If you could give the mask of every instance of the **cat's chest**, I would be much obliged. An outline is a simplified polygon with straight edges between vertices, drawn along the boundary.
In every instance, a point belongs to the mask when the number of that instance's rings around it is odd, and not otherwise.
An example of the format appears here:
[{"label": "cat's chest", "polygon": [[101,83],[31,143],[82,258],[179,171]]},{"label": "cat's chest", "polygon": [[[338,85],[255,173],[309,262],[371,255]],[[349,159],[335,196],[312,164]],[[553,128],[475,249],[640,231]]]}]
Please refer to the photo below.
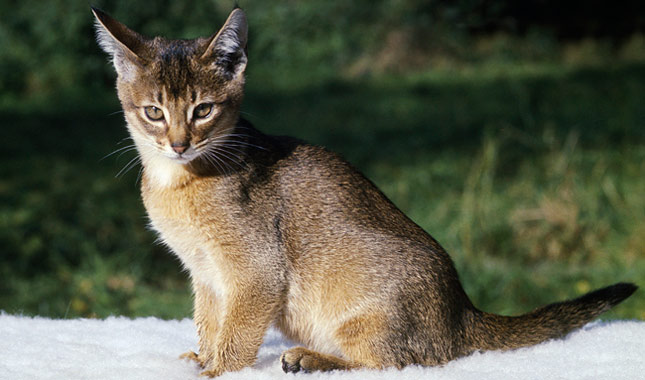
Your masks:
[{"label": "cat's chest", "polygon": [[171,248],[190,272],[192,277],[209,284],[219,293],[225,291],[224,286],[226,274],[223,270],[226,266],[223,262],[225,256],[219,236],[218,226],[213,220],[211,207],[204,199],[204,195],[199,193],[199,189],[183,188],[185,189],[150,189],[142,191],[143,200],[149,217],[151,227],[159,234],[162,241]]}]

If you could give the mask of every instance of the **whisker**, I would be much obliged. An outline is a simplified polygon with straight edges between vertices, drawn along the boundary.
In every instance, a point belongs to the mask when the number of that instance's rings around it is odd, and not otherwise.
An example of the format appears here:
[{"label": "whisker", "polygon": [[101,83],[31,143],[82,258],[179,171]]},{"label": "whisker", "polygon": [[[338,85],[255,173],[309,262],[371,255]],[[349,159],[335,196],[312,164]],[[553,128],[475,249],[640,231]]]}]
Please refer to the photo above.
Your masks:
[{"label": "whisker", "polygon": [[223,157],[229,160],[229,161],[236,162],[236,157],[230,155],[225,152],[226,151],[223,152],[219,147],[215,146],[210,146],[208,150],[206,151],[216,156],[221,159]]},{"label": "whisker", "polygon": [[230,171],[234,171],[233,168],[224,161],[219,158],[215,153],[208,150],[204,153],[204,156],[211,165],[215,165],[219,168],[221,172],[229,176],[230,172],[224,168],[221,164],[223,164],[227,166]]},{"label": "whisker", "polygon": [[220,168],[223,174],[229,175],[234,172],[235,172],[235,169],[229,164],[224,160],[220,158],[217,154],[212,153],[208,155],[217,163],[217,164]]},{"label": "whisker", "polygon": [[136,179],[134,183],[135,188],[139,182],[142,176],[143,170],[144,170],[143,166],[141,166],[138,172],[137,178]]},{"label": "whisker", "polygon": [[126,173],[140,163],[141,159],[138,155],[137,155],[126,164],[115,176],[115,178],[117,178],[122,175]]},{"label": "whisker", "polygon": [[[231,145],[223,144],[222,145],[218,145],[217,148],[228,152],[236,155],[237,156],[241,156],[245,155],[246,152]],[[243,160],[243,159],[244,158],[240,157],[239,158]]]},{"label": "whisker", "polygon": [[[236,160],[236,159],[225,152],[221,151],[217,152],[213,152],[219,155],[221,160],[223,158],[228,159],[229,162],[234,164],[236,165],[238,169],[246,169],[248,166],[247,162],[243,161]],[[233,168],[232,165],[229,164],[230,167]]]},{"label": "whisker", "polygon": [[[229,151],[223,150],[221,146],[217,145],[210,145],[209,148],[209,152],[218,155],[222,156],[226,158],[230,161],[236,164],[242,169],[246,168],[247,166],[246,162],[242,159],[244,158],[239,157],[239,155],[233,154]],[[242,160],[244,164],[243,166],[240,162],[240,160]]]},{"label": "whisker", "polygon": [[136,146],[133,146],[131,149],[123,151],[116,157],[119,158],[125,154],[132,151],[136,151],[137,150]]},{"label": "whisker", "polygon": [[268,149],[264,147],[246,142],[242,141],[233,141],[232,140],[231,145],[244,146],[252,147],[260,149],[266,151],[268,151]]},{"label": "whisker", "polygon": [[223,135],[209,138],[210,142],[219,142],[234,143],[238,145],[253,147],[264,150],[268,150],[267,148],[247,142],[248,141],[230,139],[226,140],[222,140],[222,139],[230,137],[244,137],[244,135],[228,134],[227,135]]},{"label": "whisker", "polygon": [[118,153],[120,153],[118,157],[120,157],[124,154],[130,151],[135,150],[136,150],[136,146],[134,145],[129,145],[120,148],[106,155],[98,161],[102,161]]},{"label": "whisker", "polygon": [[249,116],[254,117],[256,117],[256,115],[245,111],[240,111],[240,114]]},{"label": "whisker", "polygon": [[231,136],[247,138],[251,138],[252,136],[248,134],[242,133],[227,133],[223,134],[215,135],[214,134],[210,136],[222,137]]},{"label": "whisker", "polygon": [[117,144],[118,145],[122,143],[127,140],[129,140],[134,141],[131,136],[128,136],[120,140]]},{"label": "whisker", "polygon": [[201,149],[203,146],[209,144],[210,140],[207,138],[201,141],[196,144],[195,143],[194,149],[197,150]]}]

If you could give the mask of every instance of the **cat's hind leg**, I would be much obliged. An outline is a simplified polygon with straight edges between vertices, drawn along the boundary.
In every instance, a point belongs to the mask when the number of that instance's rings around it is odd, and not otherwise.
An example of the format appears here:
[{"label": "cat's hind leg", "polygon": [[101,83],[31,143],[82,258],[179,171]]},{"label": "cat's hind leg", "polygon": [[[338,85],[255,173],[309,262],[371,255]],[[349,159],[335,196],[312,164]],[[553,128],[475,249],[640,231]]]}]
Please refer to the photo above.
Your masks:
[{"label": "cat's hind leg", "polygon": [[392,358],[393,352],[388,349],[387,339],[388,333],[387,320],[381,315],[372,313],[349,319],[336,330],[336,340],[343,357],[320,353],[303,347],[295,347],[284,352],[281,357],[281,364],[284,372],[308,372],[319,371],[348,370],[360,368],[381,368],[393,366],[401,367],[400,363]]},{"label": "cat's hind leg", "polygon": [[288,350],[283,353],[280,359],[282,367],[285,373],[296,373],[301,371],[306,373],[310,372],[319,371],[346,370],[352,369],[360,367],[360,364],[354,363],[336,356],[319,353],[303,347],[296,347]]}]

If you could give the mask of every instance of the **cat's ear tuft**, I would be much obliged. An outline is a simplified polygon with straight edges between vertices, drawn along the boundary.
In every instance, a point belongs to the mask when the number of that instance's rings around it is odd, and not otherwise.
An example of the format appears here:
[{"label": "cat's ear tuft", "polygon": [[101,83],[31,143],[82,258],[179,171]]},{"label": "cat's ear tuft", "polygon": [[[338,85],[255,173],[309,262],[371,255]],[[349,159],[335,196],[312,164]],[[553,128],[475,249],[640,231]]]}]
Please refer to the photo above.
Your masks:
[{"label": "cat's ear tuft", "polygon": [[208,46],[200,59],[210,61],[213,66],[222,71],[226,78],[230,80],[237,77],[243,73],[245,69],[247,61],[246,47],[248,34],[248,29],[246,17],[244,13],[239,7],[232,11],[223,27],[220,30],[211,40]]},{"label": "cat's ear tuft", "polygon": [[96,25],[97,40],[102,49],[110,55],[118,75],[122,79],[126,81],[132,80],[135,76],[138,70],[145,62],[141,55],[146,47],[146,38],[131,30],[123,24],[119,22],[97,8],[92,7],[92,11],[96,19],[95,27]]}]

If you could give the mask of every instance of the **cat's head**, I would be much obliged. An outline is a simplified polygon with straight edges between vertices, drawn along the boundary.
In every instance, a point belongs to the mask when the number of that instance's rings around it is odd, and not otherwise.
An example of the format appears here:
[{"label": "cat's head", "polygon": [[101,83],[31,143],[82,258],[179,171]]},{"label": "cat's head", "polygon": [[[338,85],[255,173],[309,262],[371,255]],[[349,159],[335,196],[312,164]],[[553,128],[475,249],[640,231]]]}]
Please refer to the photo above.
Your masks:
[{"label": "cat's head", "polygon": [[247,35],[246,17],[241,9],[234,9],[219,32],[211,37],[191,40],[169,40],[161,37],[149,38],[141,35],[97,9],[93,8],[99,45],[111,56],[117,75],[117,90],[131,134],[145,165],[146,161],[166,159],[179,164],[186,164],[208,152],[209,146],[227,140],[231,135],[237,121],[243,95],[244,73],[247,61],[246,49]]}]

